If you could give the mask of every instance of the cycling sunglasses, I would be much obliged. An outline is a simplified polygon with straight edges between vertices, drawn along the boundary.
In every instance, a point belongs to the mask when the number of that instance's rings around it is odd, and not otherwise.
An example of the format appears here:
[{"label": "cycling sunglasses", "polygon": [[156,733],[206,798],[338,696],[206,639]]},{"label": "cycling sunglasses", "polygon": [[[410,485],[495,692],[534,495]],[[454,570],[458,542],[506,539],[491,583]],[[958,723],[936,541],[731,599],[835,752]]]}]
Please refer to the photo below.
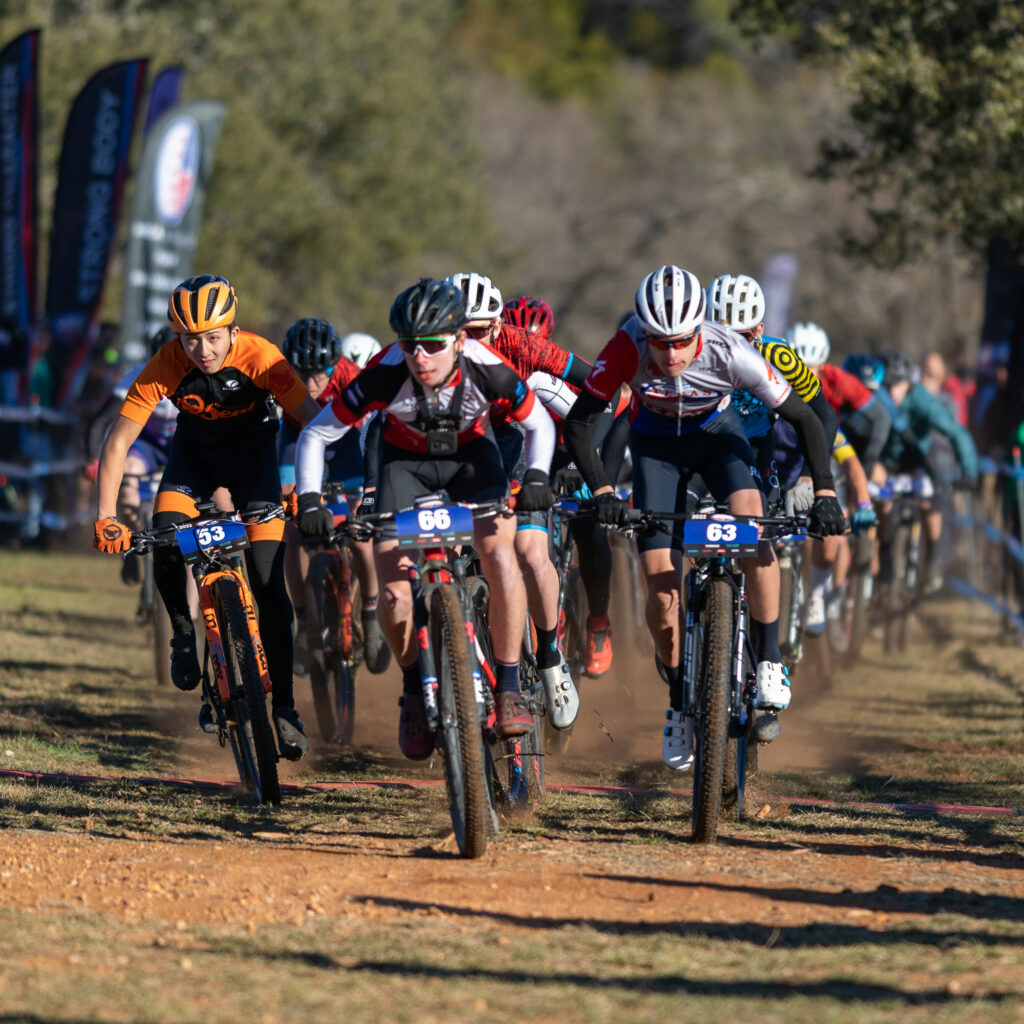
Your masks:
[{"label": "cycling sunglasses", "polygon": [[427,355],[435,355],[444,351],[454,343],[456,335],[445,335],[443,336],[399,337],[398,343],[403,353],[414,356],[420,348]]},{"label": "cycling sunglasses", "polygon": [[487,336],[492,329],[493,323],[476,326],[468,326],[463,328],[467,336],[474,339],[479,340]]},{"label": "cycling sunglasses", "polygon": [[656,335],[646,334],[646,339],[651,348],[662,351],[678,348],[684,348],[693,342],[700,334],[701,329],[699,326],[695,331],[690,334],[683,337],[673,338],[668,338]]}]

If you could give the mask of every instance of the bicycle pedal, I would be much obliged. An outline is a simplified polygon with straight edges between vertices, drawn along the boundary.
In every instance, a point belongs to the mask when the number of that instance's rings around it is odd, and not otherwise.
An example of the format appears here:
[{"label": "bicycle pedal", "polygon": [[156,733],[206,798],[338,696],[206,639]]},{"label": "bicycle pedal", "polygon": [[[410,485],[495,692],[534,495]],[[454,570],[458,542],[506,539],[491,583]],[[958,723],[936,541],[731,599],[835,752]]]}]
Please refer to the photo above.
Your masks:
[{"label": "bicycle pedal", "polygon": [[770,712],[756,712],[753,726],[753,735],[758,744],[766,745],[777,739],[781,733],[781,727],[777,715]]},{"label": "bicycle pedal", "polygon": [[216,722],[212,706],[204,702],[201,707],[198,717],[199,726],[201,730],[209,734],[215,734],[220,730]]}]

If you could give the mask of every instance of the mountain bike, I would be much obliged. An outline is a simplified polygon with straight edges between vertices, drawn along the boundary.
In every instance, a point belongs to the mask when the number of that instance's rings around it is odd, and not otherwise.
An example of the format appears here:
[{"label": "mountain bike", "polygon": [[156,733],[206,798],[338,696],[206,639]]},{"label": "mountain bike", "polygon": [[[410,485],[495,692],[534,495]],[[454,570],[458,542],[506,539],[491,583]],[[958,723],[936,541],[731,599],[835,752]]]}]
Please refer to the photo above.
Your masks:
[{"label": "mountain bike", "polygon": [[805,605],[805,580],[804,576],[805,538],[802,534],[791,534],[777,538],[775,548],[780,574],[779,640],[784,664],[793,672],[802,659],[803,655],[802,627]]},{"label": "mountain bike", "polygon": [[847,667],[854,665],[858,659],[870,626],[870,613],[875,581],[872,565],[876,532],[873,528],[850,538],[850,564],[845,582],[838,588],[831,606],[838,609],[839,615],[830,615],[825,627],[832,652],[842,656]]},{"label": "mountain bike", "polygon": [[358,584],[352,571],[348,531],[342,526],[349,516],[348,505],[341,490],[326,484],[325,500],[332,499],[327,507],[335,516],[335,532],[323,542],[315,542],[318,549],[310,559],[306,580],[306,628],[309,675],[316,716],[321,736],[326,741],[347,745],[352,743],[356,707],[355,674],[363,659],[363,641],[361,625],[355,612]]},{"label": "mountain bike", "polygon": [[743,814],[746,777],[756,766],[757,738],[766,736],[773,716],[756,710],[756,661],[749,632],[746,579],[738,559],[757,556],[761,527],[798,536],[803,530],[802,521],[794,517],[739,517],[720,512],[670,513],[633,509],[631,520],[632,530],[660,529],[671,532],[666,523],[683,521],[683,555],[691,560],[685,582],[686,592],[682,663],[684,667],[683,702],[686,715],[693,718],[695,743],[692,812],[692,839],[699,844],[715,842],[719,820],[739,820]]},{"label": "mountain bike", "polygon": [[472,544],[475,517],[512,514],[505,500],[476,503],[446,503],[442,495],[434,494],[421,497],[412,508],[394,513],[380,513],[349,520],[347,530],[358,540],[393,528],[399,546],[416,556],[407,573],[413,596],[413,617],[427,720],[442,753],[449,807],[457,845],[462,858],[477,858],[485,852],[489,835],[498,831],[497,802],[491,787],[493,775],[488,769],[484,745],[495,719],[493,670],[482,656],[476,633],[485,627],[475,612],[466,572],[468,558],[455,549]]},{"label": "mountain bike", "polygon": [[[155,587],[151,557],[140,555],[141,569],[140,592],[135,614],[136,625],[151,628],[154,659],[154,671],[157,685],[169,686],[171,681],[169,653],[172,629],[169,616]],[[156,490],[162,475],[162,471],[154,474],[125,474],[125,479],[132,478],[137,482],[140,503],[138,509],[139,523],[149,525],[151,521]]]},{"label": "mountain bike", "polygon": [[271,680],[258,626],[254,600],[244,574],[241,552],[250,546],[245,527],[283,517],[281,505],[270,505],[242,516],[218,513],[214,502],[197,503],[198,518],[173,526],[133,533],[131,551],[141,555],[165,544],[177,547],[196,580],[206,641],[202,673],[202,699],[211,706],[220,746],[230,746],[242,785],[251,792],[256,804],[279,803],[281,798],[277,767],[278,754],[265,700],[271,689]]},{"label": "mountain bike", "polygon": [[910,639],[910,617],[922,594],[922,527],[920,487],[911,474],[898,474],[890,477],[884,494],[892,498],[892,508],[887,514],[894,519],[890,544],[890,556],[892,575],[885,592],[883,609],[884,617],[883,649],[885,653],[902,652],[907,649]]}]

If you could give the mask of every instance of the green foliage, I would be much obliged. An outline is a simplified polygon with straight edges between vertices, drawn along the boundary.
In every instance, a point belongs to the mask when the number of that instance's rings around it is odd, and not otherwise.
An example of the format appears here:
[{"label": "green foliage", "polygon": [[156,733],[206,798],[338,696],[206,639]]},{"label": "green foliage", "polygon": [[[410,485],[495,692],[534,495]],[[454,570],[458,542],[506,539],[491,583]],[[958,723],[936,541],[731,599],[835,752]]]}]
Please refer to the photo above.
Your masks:
[{"label": "green foliage", "polygon": [[215,162],[195,267],[229,275],[238,288],[245,325],[274,334],[300,315],[328,315],[341,327],[384,332],[389,301],[411,276],[449,272],[454,255],[474,255],[488,237],[478,185],[478,156],[471,143],[448,41],[454,11],[450,0],[379,4],[371,0],[298,0],[289,7],[229,0],[213,5],[186,0],[94,0],[86,4],[31,0],[16,14],[0,6],[0,33],[6,41],[30,26],[42,26],[41,110],[43,235],[45,241],[58,152],[70,102],[87,77],[107,62],[141,54],[151,56],[151,74],[169,63],[184,66],[184,99],[219,99],[229,108]]},{"label": "green foliage", "polygon": [[819,174],[844,178],[868,201],[871,230],[866,236],[847,238],[849,251],[889,266],[915,258],[933,241],[954,235],[970,250],[983,253],[995,239],[1024,256],[1024,13],[1016,0],[866,0],[805,3],[801,0],[736,0],[735,18],[749,36],[783,32],[801,56],[832,65],[851,95],[850,118],[856,131],[822,141]]}]

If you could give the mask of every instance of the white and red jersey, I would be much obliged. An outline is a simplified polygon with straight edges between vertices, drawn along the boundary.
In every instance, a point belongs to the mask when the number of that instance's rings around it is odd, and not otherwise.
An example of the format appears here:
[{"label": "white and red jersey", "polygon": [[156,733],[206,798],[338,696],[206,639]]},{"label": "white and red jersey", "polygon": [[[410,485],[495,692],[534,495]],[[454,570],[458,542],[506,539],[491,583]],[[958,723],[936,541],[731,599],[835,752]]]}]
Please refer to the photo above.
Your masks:
[{"label": "white and red jersey", "polygon": [[[305,427],[300,436],[296,456],[297,486],[300,494],[320,490],[323,448],[340,437],[368,413],[380,409],[384,414],[383,441],[411,452],[426,453],[426,433],[422,426],[421,406],[408,365],[398,344],[387,347]],[[512,366],[493,349],[473,339],[465,339],[462,355],[463,370],[457,370],[442,388],[422,390],[430,412],[440,418],[450,414],[456,391],[462,386],[456,427],[459,446],[486,434],[492,411],[521,423],[527,434],[527,468],[538,468],[547,472],[553,453],[555,435],[553,421]]]},{"label": "white and red jersey", "polygon": [[585,388],[596,397],[608,401],[624,383],[632,388],[631,415],[634,430],[657,436],[679,436],[707,422],[729,406],[733,391],[747,389],[772,410],[783,403],[791,392],[790,384],[766,362],[753,346],[730,328],[708,321],[703,323],[695,357],[683,373],[675,377],[666,376],[658,367],[639,321],[634,316],[624,324],[605,346],[585,384]]}]

